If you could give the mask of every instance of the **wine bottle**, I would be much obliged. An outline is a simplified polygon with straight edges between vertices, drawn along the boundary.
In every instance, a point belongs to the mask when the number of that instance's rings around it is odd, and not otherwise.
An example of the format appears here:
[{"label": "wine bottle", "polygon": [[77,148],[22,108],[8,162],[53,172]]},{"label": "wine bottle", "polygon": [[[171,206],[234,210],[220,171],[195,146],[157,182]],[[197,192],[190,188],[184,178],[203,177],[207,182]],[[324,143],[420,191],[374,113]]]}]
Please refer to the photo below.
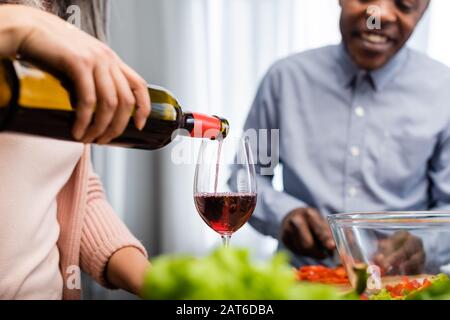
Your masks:
[{"label": "wine bottle", "polygon": [[[75,118],[75,110],[73,109],[74,93],[69,83],[56,77],[51,74],[28,63],[23,61],[7,59],[1,59],[0,64],[0,131],[8,131],[74,141],[71,131]],[[226,137],[229,130],[228,121],[220,117],[188,112],[184,112],[173,95],[163,88],[149,85],[148,89],[152,103],[152,111],[142,132],[135,128],[132,118],[122,135],[112,141],[110,145],[152,150],[161,148],[169,144],[176,135],[182,134],[197,138],[217,139]]]}]

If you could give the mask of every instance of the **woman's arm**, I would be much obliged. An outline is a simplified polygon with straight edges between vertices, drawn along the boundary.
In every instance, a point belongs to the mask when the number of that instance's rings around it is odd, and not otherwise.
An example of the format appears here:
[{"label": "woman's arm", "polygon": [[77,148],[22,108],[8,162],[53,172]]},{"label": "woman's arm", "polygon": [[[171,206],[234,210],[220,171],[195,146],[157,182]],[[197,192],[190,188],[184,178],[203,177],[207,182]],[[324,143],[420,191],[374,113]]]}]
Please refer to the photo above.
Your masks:
[{"label": "woman's arm", "polygon": [[136,111],[134,118],[136,127],[142,130],[150,113],[150,101],[146,81],[127,65],[105,44],[56,16],[36,9],[18,5],[0,5],[0,57],[14,57],[18,54],[24,59],[33,61],[66,75],[73,83],[76,94],[76,121],[73,128],[73,134],[75,138],[85,143],[91,143],[95,141],[101,144],[107,143],[121,134],[128,124],[135,105]]},{"label": "woman's arm", "polygon": [[[121,134],[128,123],[132,109],[136,106],[135,124],[139,128],[143,127],[150,112],[150,102],[146,82],[130,68],[106,45],[59,18],[46,12],[19,5],[0,5],[0,57],[14,57],[19,55],[23,58],[39,63],[53,70],[61,72],[72,80],[77,94],[77,120],[73,129],[74,136],[87,144],[95,140],[99,143],[106,143]],[[82,233],[80,256],[81,267],[102,284],[122,288],[136,294],[140,291],[145,270],[149,265],[145,248],[135,239],[116,215],[106,200],[101,184],[93,173],[89,180],[89,193]],[[91,126],[94,109],[97,110]]]},{"label": "woman's arm", "polygon": [[108,263],[106,269],[106,278],[108,282],[117,287],[123,289],[136,295],[140,296],[142,292],[143,282],[146,271],[150,268],[150,264],[146,257],[142,253],[141,251],[133,247],[125,247],[113,254]]},{"label": "woman's arm", "polygon": [[111,288],[120,288],[135,294],[139,295],[143,283],[145,271],[150,265],[147,259],[147,253],[145,249],[142,245],[130,232],[114,211],[106,199],[102,184],[100,180],[94,172],[90,169],[88,184],[86,210],[83,222],[80,251],[80,263],[81,269],[88,273],[92,278],[104,286]]}]

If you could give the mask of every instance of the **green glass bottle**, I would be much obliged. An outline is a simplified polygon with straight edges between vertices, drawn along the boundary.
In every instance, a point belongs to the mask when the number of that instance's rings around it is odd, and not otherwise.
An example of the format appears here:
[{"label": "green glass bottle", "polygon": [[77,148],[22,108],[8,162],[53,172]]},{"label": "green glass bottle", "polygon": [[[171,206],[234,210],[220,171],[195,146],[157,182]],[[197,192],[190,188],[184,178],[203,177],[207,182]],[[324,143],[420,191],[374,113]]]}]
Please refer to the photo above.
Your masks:
[{"label": "green glass bottle", "polygon": [[[0,63],[0,131],[16,132],[72,141],[71,129],[75,119],[75,111],[72,106],[71,99],[71,90],[58,79],[51,74],[22,61],[7,59],[2,59]],[[135,128],[133,120],[131,120],[123,134],[109,144],[117,146],[153,150],[161,148],[169,144],[177,134],[184,134],[196,138],[205,138],[212,139],[225,138],[229,131],[229,123],[220,117],[188,112],[184,112],[173,95],[163,88],[149,85],[148,89],[152,103],[152,110],[144,129],[140,131]]]}]

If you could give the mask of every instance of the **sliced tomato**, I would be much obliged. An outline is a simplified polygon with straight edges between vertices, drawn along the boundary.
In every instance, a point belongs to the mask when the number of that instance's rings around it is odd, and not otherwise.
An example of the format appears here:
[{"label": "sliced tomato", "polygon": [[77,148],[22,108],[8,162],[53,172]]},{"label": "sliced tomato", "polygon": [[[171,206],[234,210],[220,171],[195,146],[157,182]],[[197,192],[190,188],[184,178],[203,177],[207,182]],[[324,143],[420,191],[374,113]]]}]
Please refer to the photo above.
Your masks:
[{"label": "sliced tomato", "polygon": [[359,300],[369,300],[369,297],[365,294],[361,294],[359,298],[361,299]]},{"label": "sliced tomato", "polygon": [[333,268],[329,268],[324,266],[318,265],[314,265],[310,266],[305,266],[300,268],[297,272],[297,280],[317,282],[329,284],[347,284],[349,281],[346,273],[344,267]]},{"label": "sliced tomato", "polygon": [[400,298],[404,297],[410,293],[414,291],[421,290],[428,287],[432,284],[428,279],[424,279],[421,283],[420,281],[416,279],[414,280],[410,280],[406,277],[402,277],[402,278],[401,282],[393,286],[389,285],[385,287],[388,292],[390,293],[393,298]]},{"label": "sliced tomato", "polygon": [[400,297],[404,296],[404,287],[401,283],[396,285],[395,285],[391,291],[390,292],[393,297]]},{"label": "sliced tomato", "polygon": [[432,282],[427,279],[424,279],[423,281],[422,288],[426,288],[430,286],[431,286]]}]

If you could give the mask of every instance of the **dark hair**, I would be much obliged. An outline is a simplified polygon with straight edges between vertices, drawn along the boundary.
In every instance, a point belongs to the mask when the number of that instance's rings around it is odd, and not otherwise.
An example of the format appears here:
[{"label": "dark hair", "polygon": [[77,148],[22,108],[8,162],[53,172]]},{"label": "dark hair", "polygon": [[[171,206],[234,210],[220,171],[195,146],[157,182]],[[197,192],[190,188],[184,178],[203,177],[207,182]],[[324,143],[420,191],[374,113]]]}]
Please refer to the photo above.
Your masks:
[{"label": "dark hair", "polygon": [[64,19],[68,18],[70,14],[67,10],[70,6],[75,5],[80,8],[81,16],[81,29],[101,40],[106,42],[108,34],[107,35],[108,0],[54,0],[50,2],[51,11]]}]

